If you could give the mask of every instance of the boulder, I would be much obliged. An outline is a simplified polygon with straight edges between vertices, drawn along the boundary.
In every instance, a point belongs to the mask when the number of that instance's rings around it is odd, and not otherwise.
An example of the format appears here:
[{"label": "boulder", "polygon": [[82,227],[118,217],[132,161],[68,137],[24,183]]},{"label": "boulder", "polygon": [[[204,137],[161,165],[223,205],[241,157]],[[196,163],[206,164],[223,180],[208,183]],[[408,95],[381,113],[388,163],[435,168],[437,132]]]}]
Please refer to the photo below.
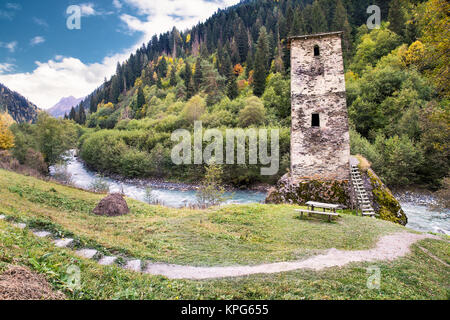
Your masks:
[{"label": "boulder", "polygon": [[127,204],[122,194],[114,193],[109,195],[105,198],[101,200],[97,206],[93,211],[94,214],[102,216],[119,216],[124,215],[129,213],[129,209]]},{"label": "boulder", "polygon": [[349,185],[349,181],[331,180],[333,181],[310,180],[299,180],[292,177],[288,174],[287,174],[281,178],[275,187],[271,188],[265,202],[269,204],[281,204],[283,203],[301,205],[305,205],[306,202],[311,201],[323,202],[343,205],[345,207],[351,207],[351,203]]}]

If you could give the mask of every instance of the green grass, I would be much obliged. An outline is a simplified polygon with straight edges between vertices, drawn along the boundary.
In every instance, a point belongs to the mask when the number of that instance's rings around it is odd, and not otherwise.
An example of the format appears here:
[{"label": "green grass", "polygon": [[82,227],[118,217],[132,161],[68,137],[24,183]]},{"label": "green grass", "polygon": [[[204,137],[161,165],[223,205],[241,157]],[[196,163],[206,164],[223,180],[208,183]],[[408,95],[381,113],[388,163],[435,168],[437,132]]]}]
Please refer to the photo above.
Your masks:
[{"label": "green grass", "polygon": [[147,205],[127,198],[131,211],[130,215],[112,218],[95,216],[91,213],[96,204],[103,196],[71,188],[26,177],[13,173],[2,171],[0,182],[0,199],[3,205],[0,211],[19,220],[30,223],[35,226],[44,226],[62,234],[78,237],[81,242],[96,247],[103,247],[112,252],[118,252],[146,260],[171,263],[205,266],[214,265],[256,264],[270,262],[295,260],[319,253],[330,248],[352,250],[372,248],[379,236],[404,230],[402,227],[387,222],[345,214],[335,222],[329,223],[323,218],[300,220],[294,206],[284,205],[236,205],[206,210],[172,209]]},{"label": "green grass", "polygon": [[[102,267],[91,261],[74,257],[71,250],[54,248],[49,241],[32,236],[28,231],[14,228],[9,223],[0,221],[0,274],[10,264],[27,266],[45,276],[55,288],[64,292],[69,299],[449,299],[450,270],[441,263],[435,260],[414,245],[411,254],[394,262],[364,263],[352,264],[344,268],[334,268],[318,272],[305,270],[269,275],[257,275],[241,278],[203,281],[171,280],[161,277],[139,274],[123,270],[116,266]],[[418,244],[450,264],[448,244],[441,241],[425,240]],[[68,289],[66,271],[70,265],[77,265],[81,270],[81,289],[73,291]],[[377,265],[381,270],[381,290],[371,290],[367,288],[367,267]]]},{"label": "green grass", "polygon": [[[112,218],[94,216],[90,212],[103,196],[39,180],[0,170],[0,212],[17,221],[27,222],[29,226],[53,231],[55,235],[73,236],[79,245],[97,248],[104,252],[164,262],[199,265],[253,264],[272,261],[287,261],[312,255],[332,247],[347,250],[371,248],[381,235],[408,230],[393,223],[345,214],[336,222],[330,224],[320,219],[298,220],[292,206],[258,205],[232,206],[202,211],[173,209],[151,206],[127,198],[132,212],[127,216]],[[27,230],[19,230],[7,221],[0,221],[0,273],[11,264],[27,266],[46,277],[56,289],[63,290],[70,299],[449,299],[450,271],[448,267],[421,250],[419,246],[425,248],[433,255],[450,265],[450,250],[447,241],[425,240],[413,245],[411,254],[392,262],[354,263],[342,268],[332,268],[319,272],[304,270],[268,275],[256,275],[239,278],[202,281],[174,280],[126,271],[117,266],[102,267],[91,261],[75,257],[72,250],[55,248],[48,239],[38,239]],[[67,269],[71,264],[81,268],[82,286],[80,290],[71,291],[67,286]],[[367,267],[374,265],[381,269],[381,290],[367,289]]]}]

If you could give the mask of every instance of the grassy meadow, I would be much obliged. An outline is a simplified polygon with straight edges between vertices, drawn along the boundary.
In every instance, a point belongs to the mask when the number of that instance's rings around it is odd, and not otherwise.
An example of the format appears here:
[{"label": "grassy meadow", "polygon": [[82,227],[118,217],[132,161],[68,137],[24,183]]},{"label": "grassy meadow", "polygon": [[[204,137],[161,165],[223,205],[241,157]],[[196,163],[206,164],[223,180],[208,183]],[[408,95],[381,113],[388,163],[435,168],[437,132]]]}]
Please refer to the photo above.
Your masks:
[{"label": "grassy meadow", "polygon": [[[163,277],[140,274],[124,270],[119,266],[123,259],[119,259],[118,265],[105,267],[75,256],[73,250],[55,248],[48,239],[39,239],[33,236],[29,229],[21,230],[12,226],[11,222],[26,222],[30,228],[51,230],[55,237],[69,236],[75,239],[76,247],[93,247],[105,254],[115,254],[122,257],[135,257],[143,260],[203,266],[247,265],[301,259],[320,253],[329,248],[352,250],[372,248],[380,236],[406,230],[405,228],[385,221],[359,217],[347,212],[331,224],[319,218],[299,219],[291,205],[236,205],[204,210],[173,209],[149,205],[127,198],[131,211],[127,216],[110,218],[94,216],[91,211],[103,196],[5,171],[0,171],[0,213],[8,217],[7,221],[0,221],[0,273],[10,264],[26,266],[46,276],[55,288],[63,290],[69,299],[448,299],[450,273],[449,268],[419,248],[423,247],[436,257],[450,264],[450,252],[447,242],[425,239],[412,247],[412,253],[393,262],[380,262],[375,264],[382,269],[381,290],[368,290],[366,268],[374,264],[354,263],[342,268],[332,268],[319,272],[304,270],[268,275],[256,275],[238,278],[202,281],[170,280]],[[81,268],[82,288],[74,291],[68,288],[66,270],[73,263]]]}]

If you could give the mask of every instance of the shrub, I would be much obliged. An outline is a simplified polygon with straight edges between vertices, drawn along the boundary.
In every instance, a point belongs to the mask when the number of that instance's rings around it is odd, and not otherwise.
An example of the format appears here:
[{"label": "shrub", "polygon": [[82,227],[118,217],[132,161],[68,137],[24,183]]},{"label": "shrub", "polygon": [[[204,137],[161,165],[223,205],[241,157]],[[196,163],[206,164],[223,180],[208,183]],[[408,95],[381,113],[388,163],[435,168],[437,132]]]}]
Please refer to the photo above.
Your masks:
[{"label": "shrub", "polygon": [[53,166],[53,170],[52,177],[56,180],[67,185],[72,185],[73,183],[73,179],[71,174],[68,170],[67,168],[67,164],[61,161]]},{"label": "shrub", "polygon": [[211,163],[206,169],[206,173],[199,189],[197,193],[197,199],[198,203],[201,208],[206,208],[212,206],[217,205],[227,200],[224,198],[225,188],[221,185],[222,181],[223,170],[221,166],[214,163]]},{"label": "shrub", "polygon": [[183,116],[185,120],[192,124],[194,123],[194,121],[200,120],[201,115],[202,116],[206,109],[206,104],[205,100],[198,95],[193,97],[186,103],[186,104],[182,112]]},{"label": "shrub", "polygon": [[248,127],[254,125],[260,125],[264,124],[266,112],[263,104],[259,98],[255,97],[251,97],[245,100],[247,105],[244,109],[239,112],[239,125],[242,127]]},{"label": "shrub", "polygon": [[109,185],[105,178],[102,176],[97,176],[91,184],[90,183],[89,190],[91,190],[92,192],[101,193],[108,193],[109,191]]}]

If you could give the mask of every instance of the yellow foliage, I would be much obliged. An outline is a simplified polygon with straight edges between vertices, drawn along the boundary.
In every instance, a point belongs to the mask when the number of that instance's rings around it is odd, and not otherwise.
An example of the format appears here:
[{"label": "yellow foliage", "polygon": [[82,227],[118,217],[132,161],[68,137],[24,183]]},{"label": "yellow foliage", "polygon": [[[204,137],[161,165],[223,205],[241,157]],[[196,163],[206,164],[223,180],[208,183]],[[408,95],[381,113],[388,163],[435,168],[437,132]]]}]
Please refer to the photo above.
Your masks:
[{"label": "yellow foliage", "polygon": [[359,169],[364,172],[367,172],[370,167],[371,167],[371,163],[363,156],[359,154],[358,153],[355,157],[358,159],[359,163]]},{"label": "yellow foliage", "polygon": [[103,100],[102,102],[98,104],[97,109],[99,110],[103,108],[107,108],[114,109],[114,104],[110,102],[109,101],[106,105]]},{"label": "yellow foliage", "polygon": [[14,120],[9,113],[5,112],[6,113],[0,113],[0,121],[2,121],[6,123],[8,127],[16,122]]},{"label": "yellow foliage", "polygon": [[186,38],[186,43],[190,43],[191,39],[191,34],[189,33]]},{"label": "yellow foliage", "polygon": [[134,86],[137,87],[141,87],[143,84],[143,82],[141,78],[140,77],[136,79]]},{"label": "yellow foliage", "polygon": [[0,114],[0,149],[3,150],[9,149],[14,147],[14,137],[12,133],[9,129],[10,121],[11,120],[9,115],[6,115]]},{"label": "yellow foliage", "polygon": [[353,81],[358,79],[359,77],[358,75],[351,71],[349,71],[345,73],[345,77],[346,81]]},{"label": "yellow foliage", "polygon": [[422,59],[423,60],[425,52],[425,48],[422,42],[420,41],[415,41],[415,42],[411,44],[407,51],[404,54],[404,58],[407,66],[413,64],[417,65],[421,64]]}]

